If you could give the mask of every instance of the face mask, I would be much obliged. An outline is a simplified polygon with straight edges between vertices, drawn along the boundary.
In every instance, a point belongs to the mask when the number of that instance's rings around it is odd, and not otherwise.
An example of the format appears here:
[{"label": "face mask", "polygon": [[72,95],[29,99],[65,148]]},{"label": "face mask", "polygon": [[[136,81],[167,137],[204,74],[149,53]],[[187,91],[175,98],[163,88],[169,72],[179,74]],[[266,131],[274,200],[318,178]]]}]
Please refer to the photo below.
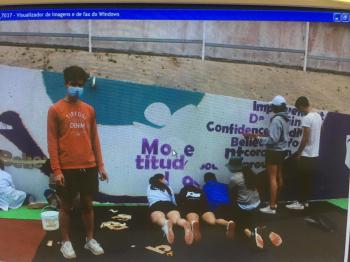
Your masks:
[{"label": "face mask", "polygon": [[84,89],[81,87],[69,86],[67,89],[67,94],[72,97],[80,98],[83,94]]}]

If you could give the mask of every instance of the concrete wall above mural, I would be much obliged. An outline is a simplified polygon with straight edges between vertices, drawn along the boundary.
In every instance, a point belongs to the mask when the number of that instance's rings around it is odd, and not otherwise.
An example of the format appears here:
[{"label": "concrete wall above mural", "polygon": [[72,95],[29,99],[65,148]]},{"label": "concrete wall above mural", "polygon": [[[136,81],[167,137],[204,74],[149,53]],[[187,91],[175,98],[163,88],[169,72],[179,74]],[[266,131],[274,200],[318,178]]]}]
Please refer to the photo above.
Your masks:
[{"label": "concrete wall above mural", "polygon": [[[213,21],[156,21],[146,20],[134,21],[124,20],[112,21],[114,20],[91,21],[92,50],[108,50],[117,52],[158,54],[165,55],[195,57],[201,57],[203,40],[205,44],[204,55],[206,59],[221,59],[249,63],[270,64],[302,68],[304,63],[306,34],[306,23],[297,22]],[[88,35],[89,31],[88,21],[67,20],[65,21],[13,21],[0,23],[0,42],[11,44],[37,45],[42,46],[80,48],[89,49]],[[327,70],[350,73],[350,47],[349,42],[350,34],[349,25],[325,23],[310,23],[307,67],[311,69]],[[205,29],[205,38],[202,37]]]}]

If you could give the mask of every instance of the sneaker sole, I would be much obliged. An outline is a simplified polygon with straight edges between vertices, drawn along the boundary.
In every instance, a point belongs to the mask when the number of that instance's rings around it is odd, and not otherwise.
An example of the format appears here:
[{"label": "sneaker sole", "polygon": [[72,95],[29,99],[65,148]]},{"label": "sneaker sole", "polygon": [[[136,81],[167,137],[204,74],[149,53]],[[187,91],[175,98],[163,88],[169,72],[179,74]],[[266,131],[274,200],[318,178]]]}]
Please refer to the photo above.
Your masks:
[{"label": "sneaker sole", "polygon": [[192,223],[192,227],[193,237],[195,241],[199,241],[201,239],[201,235],[200,230],[199,223],[200,222],[196,221]]},{"label": "sneaker sole", "polygon": [[47,206],[47,203],[44,203],[38,202],[36,203],[31,203],[27,205],[27,208],[30,209],[41,209]]},{"label": "sneaker sole", "polygon": [[257,248],[262,249],[264,248],[264,243],[263,239],[260,234],[256,233],[255,236],[255,243]]},{"label": "sneaker sole", "polygon": [[226,232],[226,235],[227,239],[234,239],[235,235],[235,229],[236,225],[235,222],[231,221],[232,222],[229,222]]},{"label": "sneaker sole", "polygon": [[193,242],[193,234],[190,226],[189,224],[185,226],[184,229],[185,233],[184,238],[185,242],[187,245],[191,245]]},{"label": "sneaker sole", "polygon": [[283,242],[281,237],[277,234],[273,232],[272,231],[269,235],[269,238],[271,242],[275,247],[280,247],[278,246],[282,245]]},{"label": "sneaker sole", "polygon": [[172,227],[172,222],[168,220],[168,234],[166,234],[166,237],[169,244],[173,244],[175,236],[174,237],[174,233]]},{"label": "sneaker sole", "polygon": [[95,252],[89,248],[85,245],[84,247],[85,249],[90,251],[92,253],[97,256],[99,255],[103,255],[104,254],[104,250],[102,253]]},{"label": "sneaker sole", "polygon": [[68,256],[63,253],[61,249],[60,250],[60,251],[62,254],[64,258],[69,259],[74,259],[78,256],[74,255],[76,256]]}]

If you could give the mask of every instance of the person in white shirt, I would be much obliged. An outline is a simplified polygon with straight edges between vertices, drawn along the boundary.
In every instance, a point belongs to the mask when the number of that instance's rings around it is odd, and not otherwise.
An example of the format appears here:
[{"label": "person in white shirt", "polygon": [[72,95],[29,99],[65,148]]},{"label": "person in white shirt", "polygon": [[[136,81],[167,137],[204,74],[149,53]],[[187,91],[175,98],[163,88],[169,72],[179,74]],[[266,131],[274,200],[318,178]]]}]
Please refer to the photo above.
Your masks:
[{"label": "person in white shirt", "polygon": [[10,209],[15,209],[20,207],[27,202],[28,199],[30,195],[27,195],[27,193],[19,190],[16,190],[12,178],[10,174],[4,171],[4,164],[2,160],[0,158],[0,210],[4,210],[6,211]]},{"label": "person in white shirt", "polygon": [[171,244],[174,242],[174,238],[173,225],[178,225],[184,229],[184,240],[187,245],[191,245],[193,242],[193,233],[190,226],[189,222],[182,218],[181,217],[177,207],[173,190],[169,187],[167,182],[163,174],[156,174],[149,179],[149,185],[147,189],[147,196],[149,207],[150,218],[153,223],[159,225],[162,229],[166,237],[169,244]]},{"label": "person in white shirt", "polygon": [[311,106],[307,98],[302,96],[295,101],[295,106],[300,112],[304,114],[301,125],[303,130],[302,138],[298,149],[294,155],[298,162],[297,166],[299,179],[300,192],[298,201],[296,201],[290,204],[286,205],[287,208],[297,210],[303,210],[304,208],[309,206],[308,199],[309,201],[312,191],[312,184],[313,178],[316,172],[317,162],[319,154],[320,135],[321,131],[322,123],[322,119],[319,113],[314,110]]}]

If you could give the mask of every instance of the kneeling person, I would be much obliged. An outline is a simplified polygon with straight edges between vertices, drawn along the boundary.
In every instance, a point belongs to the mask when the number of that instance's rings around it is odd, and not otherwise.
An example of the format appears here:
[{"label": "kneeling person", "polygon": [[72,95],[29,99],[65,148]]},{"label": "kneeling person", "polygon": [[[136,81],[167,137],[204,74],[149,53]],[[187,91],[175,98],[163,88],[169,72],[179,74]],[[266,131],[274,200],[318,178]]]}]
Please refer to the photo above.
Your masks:
[{"label": "kneeling person", "polygon": [[[264,241],[261,235],[262,232],[266,232],[267,227],[261,224],[261,220],[260,213],[257,211],[260,204],[260,197],[257,189],[258,185],[256,176],[250,168],[242,165],[243,158],[237,158],[233,157],[228,161],[227,167],[232,174],[230,181],[229,186],[233,195],[234,202],[233,206],[235,215],[237,219],[239,227],[246,236],[254,239],[257,247],[261,249],[264,248]],[[282,243],[282,238],[276,232],[269,231],[268,238],[274,246],[280,246]]]}]

